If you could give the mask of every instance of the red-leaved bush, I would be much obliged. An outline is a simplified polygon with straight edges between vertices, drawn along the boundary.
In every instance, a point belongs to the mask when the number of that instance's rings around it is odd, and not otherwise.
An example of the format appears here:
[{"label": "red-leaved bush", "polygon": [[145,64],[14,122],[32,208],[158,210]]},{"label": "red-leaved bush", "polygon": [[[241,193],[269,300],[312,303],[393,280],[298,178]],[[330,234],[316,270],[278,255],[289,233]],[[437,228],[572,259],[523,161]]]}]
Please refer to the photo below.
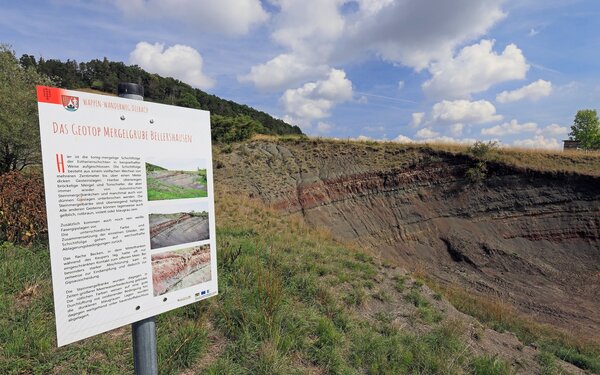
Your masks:
[{"label": "red-leaved bush", "polygon": [[28,244],[42,234],[47,233],[46,210],[45,205],[43,179],[39,174],[29,173],[23,173],[14,171],[0,175],[0,241],[3,240],[23,244]]}]

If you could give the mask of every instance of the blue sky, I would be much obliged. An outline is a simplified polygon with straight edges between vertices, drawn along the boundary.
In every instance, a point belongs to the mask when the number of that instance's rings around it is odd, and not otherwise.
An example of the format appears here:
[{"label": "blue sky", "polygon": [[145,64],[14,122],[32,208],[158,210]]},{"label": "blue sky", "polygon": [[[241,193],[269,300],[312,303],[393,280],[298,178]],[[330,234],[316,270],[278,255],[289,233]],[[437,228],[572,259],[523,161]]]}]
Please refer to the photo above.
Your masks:
[{"label": "blue sky", "polygon": [[85,61],[102,57],[138,65],[151,72],[174,77],[213,94],[258,108],[301,127],[306,134],[341,138],[380,139],[404,141],[449,141],[498,140],[505,145],[542,148],[561,148],[577,109],[598,108],[600,93],[600,2],[591,0],[452,0],[203,0],[100,0],[0,1],[0,42],[10,44],[18,55],[25,53],[39,57]]}]

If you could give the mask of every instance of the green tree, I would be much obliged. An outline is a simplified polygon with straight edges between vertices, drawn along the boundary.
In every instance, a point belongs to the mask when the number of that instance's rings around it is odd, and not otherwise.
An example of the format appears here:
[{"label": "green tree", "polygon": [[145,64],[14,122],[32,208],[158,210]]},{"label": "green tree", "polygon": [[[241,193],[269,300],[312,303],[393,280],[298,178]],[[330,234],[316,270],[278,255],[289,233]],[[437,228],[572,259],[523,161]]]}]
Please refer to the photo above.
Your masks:
[{"label": "green tree", "polygon": [[21,170],[28,165],[40,163],[40,151],[39,128],[35,84],[51,84],[50,80],[39,74],[33,66],[25,67],[21,66],[13,51],[6,45],[0,45],[0,174],[13,170]]},{"label": "green tree", "polygon": [[600,149],[600,129],[598,116],[596,110],[591,110],[587,109],[585,110],[579,110],[575,116],[574,123],[571,127],[571,131],[569,134],[571,140],[575,140],[580,142],[580,147],[584,149]]},{"label": "green tree", "polygon": [[191,92],[187,92],[175,103],[179,106],[200,109],[200,105],[197,99],[193,93]]},{"label": "green tree", "polygon": [[243,115],[235,117],[222,116],[213,114],[211,117],[211,132],[213,141],[220,143],[229,143],[241,141],[248,139],[254,134],[264,132],[264,128],[261,123],[248,116]]}]

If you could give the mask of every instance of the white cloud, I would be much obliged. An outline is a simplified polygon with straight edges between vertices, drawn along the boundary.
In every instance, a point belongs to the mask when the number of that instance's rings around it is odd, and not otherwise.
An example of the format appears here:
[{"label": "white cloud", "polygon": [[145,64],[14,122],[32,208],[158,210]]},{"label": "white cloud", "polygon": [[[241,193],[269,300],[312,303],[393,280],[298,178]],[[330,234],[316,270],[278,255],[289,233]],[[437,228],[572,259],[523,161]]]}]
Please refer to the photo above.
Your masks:
[{"label": "white cloud", "polygon": [[328,133],[333,129],[333,125],[323,122],[318,122],[316,126],[316,128],[317,132],[322,133]]},{"label": "white cloud", "polygon": [[[387,61],[420,70],[427,68],[432,61],[440,60],[452,55],[452,51],[459,45],[484,35],[493,25],[506,15],[500,7],[505,0],[455,0],[451,1],[431,0],[357,0],[358,10],[354,12],[342,13],[342,5],[348,1],[340,0],[270,0],[279,10],[273,18],[272,39],[285,49],[282,54],[265,63],[256,65],[245,75],[240,76],[240,81],[252,83],[261,88],[285,88],[310,73],[308,67],[338,66],[368,56],[376,56]],[[266,74],[274,66],[279,69],[272,78]],[[322,79],[318,76],[311,76],[308,80]]]},{"label": "white cloud", "polygon": [[418,138],[431,138],[436,137],[440,134],[428,128],[423,128],[416,132],[415,136]]},{"label": "white cloud", "polygon": [[313,65],[303,62],[300,57],[290,54],[281,54],[263,64],[253,66],[248,74],[238,76],[238,81],[244,83],[252,83],[258,88],[262,90],[279,90],[290,86],[299,84],[307,81],[326,77],[330,69],[327,65]]},{"label": "white cloud", "polygon": [[341,37],[345,22],[338,10],[341,0],[280,0],[272,2],[281,9],[274,19],[274,30],[271,35],[272,39],[279,44],[287,48],[288,52],[279,55],[264,63],[253,66],[248,74],[239,76],[238,80],[243,83],[252,83],[259,89],[279,90],[291,87],[312,80],[322,79],[326,77],[330,69],[328,57],[335,45],[335,41]]},{"label": "white cloud", "polygon": [[561,135],[566,136],[569,131],[569,127],[561,127],[560,125],[556,124],[552,124],[540,130],[539,131],[539,132],[549,134],[547,135],[556,136]]},{"label": "white cloud", "polygon": [[456,100],[452,101],[444,100],[435,104],[432,108],[431,117],[436,122],[448,123],[479,124],[494,121],[502,120],[502,116],[496,114],[496,109],[493,104],[485,100],[474,101],[462,100]]},{"label": "white cloud", "polygon": [[420,143],[445,143],[470,144],[474,143],[478,140],[475,139],[469,138],[464,138],[460,139],[447,136],[440,136],[438,137],[434,137],[421,140]]},{"label": "white cloud", "polygon": [[504,103],[516,101],[524,99],[528,99],[534,101],[539,99],[542,97],[550,95],[552,90],[552,86],[551,82],[540,79],[530,84],[515,90],[509,91],[504,91],[500,93],[496,96],[496,100],[501,103]]},{"label": "white cloud", "polygon": [[410,138],[406,136],[400,134],[395,138],[392,140],[393,142],[406,143],[413,143],[414,141]]},{"label": "white cloud", "polygon": [[365,142],[365,141],[369,141],[373,139],[372,138],[364,135],[360,135],[355,138],[353,138],[353,140]]},{"label": "white cloud", "polygon": [[158,43],[152,44],[145,42],[139,42],[131,53],[129,59],[132,64],[136,64],[150,72],[159,74],[165,76],[171,76],[198,88],[207,89],[214,86],[214,80],[205,75],[202,70],[203,66],[203,60],[199,52],[191,47],[177,44],[165,49],[163,44]]},{"label": "white cloud", "polygon": [[481,129],[481,134],[484,135],[501,136],[505,135],[518,134],[528,132],[534,132],[538,129],[538,125],[532,122],[528,122],[523,124],[519,124],[517,120],[514,119],[509,122],[499,125],[488,128]]},{"label": "white cloud", "polygon": [[143,18],[145,22],[149,19],[167,18],[177,23],[185,23],[198,30],[205,32],[215,32],[233,35],[239,35],[246,34],[252,26],[260,24],[269,19],[269,14],[263,9],[260,0],[205,0],[201,1],[193,0],[114,0],[115,5],[127,15],[138,19]]},{"label": "white cloud", "polygon": [[368,98],[364,95],[361,95],[358,99],[354,100],[357,102],[355,103],[364,104],[368,104],[369,102]]},{"label": "white cloud", "polygon": [[310,60],[311,55],[317,58],[329,55],[333,47],[332,43],[340,37],[344,31],[345,21],[338,8],[344,2],[341,0],[280,0],[276,2],[281,9],[275,19],[275,29],[271,37],[281,45],[287,47],[305,60]]},{"label": "white cloud", "polygon": [[468,138],[462,138],[464,139],[450,137],[446,136],[438,136],[422,139],[416,141],[401,134],[392,140],[393,142],[406,143],[446,143],[469,144],[476,142],[476,139]]},{"label": "white cloud", "polygon": [[418,112],[416,113],[412,113],[411,121],[409,125],[410,126],[415,127],[419,126],[422,122],[424,118],[425,114],[424,112]]},{"label": "white cloud", "polygon": [[529,66],[526,62],[521,50],[514,44],[507,45],[502,53],[498,54],[492,50],[495,41],[489,40],[481,40],[480,42],[463,48],[456,57],[441,60],[430,65],[429,70],[432,75],[431,79],[423,83],[422,87],[426,94],[431,97],[460,98],[469,98],[471,94],[484,91],[498,83],[511,80],[524,79]]},{"label": "white cloud", "polygon": [[557,139],[553,138],[546,138],[542,135],[537,135],[530,139],[526,139],[516,140],[513,143],[514,146],[519,147],[531,148],[544,149],[561,149],[562,145]]},{"label": "white cloud", "polygon": [[457,136],[461,135],[465,126],[464,124],[460,123],[456,123],[451,125],[451,131],[452,135]]},{"label": "white cloud", "polygon": [[405,82],[401,80],[398,83],[397,88],[398,86],[398,90],[402,90],[405,86]]},{"label": "white cloud", "polygon": [[486,0],[474,2],[470,0],[441,1],[437,0],[407,0],[403,1],[361,1],[358,15],[351,17],[353,22],[348,24],[346,36],[340,45],[340,50],[347,53],[372,51],[384,59],[420,70],[427,67],[430,62],[448,56],[457,45],[481,36],[505,15],[501,8],[502,0]]},{"label": "white cloud", "polygon": [[352,99],[352,85],[351,81],[347,79],[344,71],[332,68],[327,79],[307,83],[299,88],[286,90],[281,98],[282,103],[286,112],[290,115],[308,120],[317,119],[328,117],[333,106],[337,104]]}]

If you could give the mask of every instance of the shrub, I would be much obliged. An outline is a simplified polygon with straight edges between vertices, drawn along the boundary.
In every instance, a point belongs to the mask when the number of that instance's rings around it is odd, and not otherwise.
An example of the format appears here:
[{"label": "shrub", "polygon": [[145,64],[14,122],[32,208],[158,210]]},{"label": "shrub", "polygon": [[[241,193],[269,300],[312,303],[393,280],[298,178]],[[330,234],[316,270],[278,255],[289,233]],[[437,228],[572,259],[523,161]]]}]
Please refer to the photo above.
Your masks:
[{"label": "shrub", "polygon": [[478,183],[483,181],[486,177],[487,167],[485,162],[478,162],[472,167],[471,167],[466,171],[465,176],[470,183]]},{"label": "shrub", "polygon": [[229,143],[243,141],[249,139],[254,133],[263,133],[267,131],[261,123],[248,116],[242,115],[235,117],[230,117],[213,114],[211,117],[211,128],[212,140],[217,143]]},{"label": "shrub", "polygon": [[469,149],[469,153],[478,158],[483,158],[488,155],[491,151],[498,147],[498,143],[494,141],[483,142],[481,141],[476,141]]},{"label": "shrub", "polygon": [[0,240],[6,240],[14,243],[29,244],[36,238],[47,231],[47,227],[43,181],[40,175],[34,174],[27,174],[15,171],[0,175]]}]

